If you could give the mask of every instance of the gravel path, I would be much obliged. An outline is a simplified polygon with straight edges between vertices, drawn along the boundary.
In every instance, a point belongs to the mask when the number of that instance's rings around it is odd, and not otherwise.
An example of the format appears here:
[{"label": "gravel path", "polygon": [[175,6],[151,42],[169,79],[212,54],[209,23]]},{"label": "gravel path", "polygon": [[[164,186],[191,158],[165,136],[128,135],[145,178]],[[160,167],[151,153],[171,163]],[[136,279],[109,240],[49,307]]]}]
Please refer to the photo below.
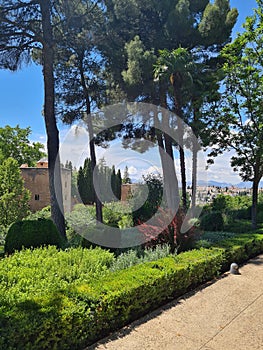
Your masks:
[{"label": "gravel path", "polygon": [[263,253],[240,268],[241,275],[225,274],[212,283],[207,284],[162,307],[88,348],[87,350],[175,350],[263,350]]}]

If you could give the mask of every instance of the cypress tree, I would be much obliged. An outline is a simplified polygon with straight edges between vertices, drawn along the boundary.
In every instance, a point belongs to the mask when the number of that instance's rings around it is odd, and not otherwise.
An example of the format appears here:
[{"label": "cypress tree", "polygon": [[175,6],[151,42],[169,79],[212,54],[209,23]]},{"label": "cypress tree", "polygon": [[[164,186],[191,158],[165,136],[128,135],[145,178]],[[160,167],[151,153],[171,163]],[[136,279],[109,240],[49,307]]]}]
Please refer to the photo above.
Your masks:
[{"label": "cypress tree", "polygon": [[84,175],[85,183],[86,201],[87,203],[85,204],[92,204],[95,202],[94,187],[93,180],[93,176],[91,160],[90,158],[87,158],[84,163]]},{"label": "cypress tree", "polygon": [[81,166],[78,172],[77,181],[77,183],[78,191],[81,199],[84,204],[86,204],[85,191],[85,183],[84,172],[82,167]]},{"label": "cypress tree", "polygon": [[115,169],[115,167],[113,164],[111,171],[111,184],[112,192],[114,196],[113,200],[116,201],[117,199],[117,177]]},{"label": "cypress tree", "polygon": [[116,179],[116,197],[120,200],[121,200],[121,196],[122,180],[121,173],[120,169],[118,169]]}]

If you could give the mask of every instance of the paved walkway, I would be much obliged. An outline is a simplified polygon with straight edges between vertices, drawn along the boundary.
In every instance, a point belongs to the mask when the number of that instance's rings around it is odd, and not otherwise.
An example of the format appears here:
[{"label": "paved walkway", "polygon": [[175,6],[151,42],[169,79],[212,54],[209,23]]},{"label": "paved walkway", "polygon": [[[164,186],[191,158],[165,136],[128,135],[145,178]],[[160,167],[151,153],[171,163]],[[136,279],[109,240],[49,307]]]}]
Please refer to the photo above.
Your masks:
[{"label": "paved walkway", "polygon": [[259,255],[240,268],[241,275],[224,274],[214,283],[208,284],[170,303],[146,316],[88,348],[90,350],[165,350],[263,350],[263,255]]}]

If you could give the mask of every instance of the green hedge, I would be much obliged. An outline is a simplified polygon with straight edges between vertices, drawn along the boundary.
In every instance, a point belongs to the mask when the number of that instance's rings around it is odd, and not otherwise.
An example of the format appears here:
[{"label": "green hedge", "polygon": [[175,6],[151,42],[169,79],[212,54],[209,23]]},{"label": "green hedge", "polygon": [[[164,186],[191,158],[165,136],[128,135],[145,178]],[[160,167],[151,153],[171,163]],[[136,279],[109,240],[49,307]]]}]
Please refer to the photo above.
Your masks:
[{"label": "green hedge", "polygon": [[244,262],[253,257],[263,252],[263,234],[257,233],[251,233],[247,234],[240,234],[228,239],[218,242],[215,247],[223,249],[224,253],[224,259],[222,263],[221,270],[223,272],[229,269],[229,263],[235,262],[239,264]]},{"label": "green hedge", "polygon": [[[29,288],[26,284],[16,288],[19,283],[18,274],[16,279],[10,277],[10,271],[4,264],[5,260],[15,258],[18,265],[25,264],[24,269],[32,269],[28,259],[23,262],[23,252],[15,253],[12,257],[0,260],[0,288],[5,287],[5,292],[0,293],[0,349],[81,349],[102,337],[163,304],[171,298],[177,297],[196,286],[211,279],[223,270],[229,269],[229,264],[235,261],[239,263],[263,251],[263,234],[250,234],[248,235],[239,235],[227,240],[219,242],[214,248],[189,251],[174,257],[166,257],[153,262],[137,265],[127,269],[115,272],[106,272],[104,276],[87,279],[83,277],[66,285],[58,282],[50,284],[44,282],[49,280],[44,274],[37,281],[35,287],[30,280],[30,293],[25,292]],[[38,291],[39,283],[45,284],[45,292]],[[43,270],[39,268],[39,274],[43,274]],[[37,268],[33,273],[38,274]]]},{"label": "green hedge", "polygon": [[12,224],[9,229],[6,236],[4,249],[5,253],[11,254],[16,251],[20,251],[23,247],[26,248],[35,248],[40,247],[46,245],[54,245],[58,247],[62,247],[64,241],[60,235],[57,228],[51,219],[44,219],[32,220],[28,220],[18,221]]}]

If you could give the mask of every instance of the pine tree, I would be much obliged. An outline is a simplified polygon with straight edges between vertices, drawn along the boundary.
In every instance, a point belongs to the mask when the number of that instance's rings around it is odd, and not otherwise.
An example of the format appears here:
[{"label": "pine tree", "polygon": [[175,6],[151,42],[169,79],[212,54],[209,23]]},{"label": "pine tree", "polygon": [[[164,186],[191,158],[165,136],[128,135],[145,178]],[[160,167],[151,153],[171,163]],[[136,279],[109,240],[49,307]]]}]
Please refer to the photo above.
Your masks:
[{"label": "pine tree", "polygon": [[31,55],[33,50],[41,51],[41,63],[43,66],[44,90],[44,117],[47,135],[47,145],[49,168],[49,184],[51,204],[51,215],[62,237],[66,239],[61,179],[59,152],[59,134],[56,121],[55,110],[54,69],[54,56],[58,43],[56,42],[54,32],[58,27],[53,25],[54,18],[57,25],[59,21],[58,17],[60,10],[58,7],[59,3],[50,0],[26,1],[12,0],[14,1],[2,1],[0,9],[0,67],[5,69],[16,70],[24,63],[28,63],[32,57]]},{"label": "pine tree", "polygon": [[[220,63],[216,58],[222,48],[230,39],[231,32],[238,16],[237,9],[231,9],[229,0],[216,0],[212,3],[208,0],[191,0],[151,1],[143,2],[135,0],[128,0],[124,3],[119,0],[107,0],[109,21],[111,37],[104,36],[116,49],[111,49],[109,44],[105,44],[104,52],[110,59],[111,77],[115,77],[113,85],[110,80],[109,88],[119,86],[129,101],[137,100],[153,104],[174,111],[176,102],[174,98],[175,94],[169,79],[165,82],[159,82],[154,79],[153,68],[161,50],[165,49],[169,52],[182,48],[197,55],[197,61],[214,67]],[[167,159],[174,159],[173,150],[174,142],[164,133],[156,131],[169,127],[170,122],[165,115],[160,123],[156,117],[154,126],[155,134],[152,140],[158,143],[163,170],[165,191],[169,208],[176,208],[178,203],[179,195],[177,175],[174,167],[169,166]],[[191,105],[193,100],[189,93],[188,98],[180,107],[182,112],[185,112],[185,107]],[[191,116],[194,120],[197,116],[196,109],[193,106]],[[198,124],[195,119],[195,134],[199,136]],[[180,146],[181,159],[183,168],[183,150]],[[182,177],[185,185],[185,172],[182,168]],[[181,113],[182,120],[186,121],[186,115]],[[184,88],[184,83],[180,87],[180,94]],[[200,94],[200,101],[203,101],[203,94]],[[196,157],[193,163],[197,167]],[[203,104],[195,102],[195,106]],[[193,111],[195,111],[195,117],[192,117]],[[178,84],[180,79],[176,79]]]}]

